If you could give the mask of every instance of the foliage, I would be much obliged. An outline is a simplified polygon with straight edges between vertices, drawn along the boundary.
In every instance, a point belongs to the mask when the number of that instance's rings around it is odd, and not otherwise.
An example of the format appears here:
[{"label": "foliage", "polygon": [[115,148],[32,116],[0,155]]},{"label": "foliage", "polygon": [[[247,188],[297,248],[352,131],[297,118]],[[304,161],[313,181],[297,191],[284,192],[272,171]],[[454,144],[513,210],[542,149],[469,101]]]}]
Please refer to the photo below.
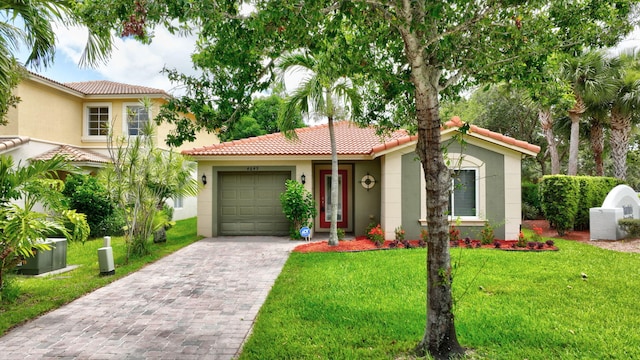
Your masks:
[{"label": "foliage", "polygon": [[580,189],[579,184],[575,177],[559,175],[554,175],[550,176],[544,176],[539,183],[539,190],[540,200],[545,217],[553,227],[557,230],[559,235],[563,236],[566,231],[572,229],[574,224],[580,201]]},{"label": "foliage", "polygon": [[111,242],[114,252],[114,264],[117,272],[112,276],[99,276],[100,270],[96,256],[97,250],[103,246],[102,239],[90,240],[83,244],[75,242],[67,244],[67,257],[68,263],[80,265],[77,269],[62,276],[48,277],[15,277],[12,283],[10,292],[20,291],[19,297],[12,303],[0,303],[0,336],[4,334],[10,329],[70,302],[88,293],[126,276],[161,258],[170,254],[200,239],[196,233],[196,217],[175,222],[176,226],[167,232],[168,243],[160,244],[151,244],[152,254],[126,262],[124,254],[127,246],[123,237],[112,237]]},{"label": "foliage", "polygon": [[396,228],[394,232],[395,232],[395,239],[401,241],[403,241],[405,238],[405,230],[401,227],[403,226],[400,226]]},{"label": "foliage", "polygon": [[481,231],[481,243],[484,245],[492,244],[495,238],[495,234],[493,226],[491,225],[489,221],[485,221],[483,228]]},{"label": "foliage", "polygon": [[608,194],[614,187],[623,183],[621,180],[610,177],[597,177],[579,176],[574,179],[578,182],[580,190],[579,199],[579,204],[574,225],[574,229],[579,230],[588,230],[590,227],[590,219],[589,208],[598,207],[602,206],[604,200]]},{"label": "foliage", "polygon": [[[453,317],[453,302],[450,283],[438,284],[438,274],[451,268],[449,250],[446,245],[448,222],[446,212],[450,180],[449,171],[441,154],[440,131],[441,122],[438,109],[441,98],[454,97],[468,84],[511,79],[520,83],[535,82],[544,77],[547,60],[557,51],[572,53],[587,47],[611,46],[632,29],[634,20],[630,17],[635,2],[588,1],[550,2],[545,1],[485,3],[453,0],[433,2],[390,1],[306,2],[301,6],[300,0],[259,1],[249,14],[244,14],[238,2],[227,3],[223,6],[211,6],[206,2],[171,2],[172,6],[146,2],[143,18],[130,21],[129,17],[136,14],[134,5],[118,0],[118,11],[98,12],[96,22],[110,21],[105,27],[118,27],[134,24],[143,30],[158,23],[171,24],[170,18],[200,25],[198,47],[193,57],[194,65],[202,71],[200,77],[178,76],[179,82],[187,85],[188,93],[178,104],[171,102],[168,107],[175,113],[194,114],[199,125],[214,129],[236,119],[249,102],[252,95],[267,88],[279,69],[274,64],[286,54],[307,52],[324,60],[332,77],[350,79],[356,85],[366,85],[367,91],[360,121],[384,128],[399,127],[397,119],[410,119],[417,132],[417,153],[426,174],[426,205],[430,243],[435,245],[428,254],[428,311],[424,337],[418,347],[418,355],[430,354],[442,358],[463,353],[464,349],[458,344]],[[89,1],[82,7],[97,8],[96,2]],[[183,138],[193,137],[193,132],[185,130]]]},{"label": "foliage", "polygon": [[423,228],[421,228],[420,233],[420,240],[424,241],[424,242],[428,241],[429,237],[429,234],[427,230]]},{"label": "foliage", "polygon": [[88,20],[84,21],[82,17],[76,13],[78,3],[74,1],[61,1],[40,0],[27,2],[17,1],[3,1],[0,6],[3,11],[3,17],[0,21],[0,31],[2,35],[0,39],[0,117],[2,125],[6,124],[6,114],[10,107],[14,107],[20,99],[12,93],[24,74],[24,69],[13,54],[19,50],[19,45],[26,45],[28,55],[25,65],[37,68],[50,66],[53,62],[55,53],[55,34],[52,24],[56,23],[68,26],[83,24],[90,30],[86,46],[82,54],[81,63],[92,65],[102,62],[107,58],[111,50],[111,33],[102,29],[97,29],[92,21]]},{"label": "foliage", "polygon": [[381,247],[384,242],[384,232],[380,224],[377,224],[377,225],[369,230],[367,234],[368,238],[376,244],[376,246]]},{"label": "foliage", "polygon": [[[260,97],[252,99],[252,103],[246,113],[246,115],[242,115],[238,121],[232,122],[224,128],[224,131],[221,131],[217,134],[221,141],[226,141],[279,132],[280,128],[277,124],[279,113],[284,110],[284,100],[275,93],[267,97]],[[300,113],[290,115],[294,118],[292,122],[294,128],[300,128],[305,126]]]},{"label": "foliage", "polygon": [[[138,136],[126,137],[122,136],[116,137],[110,129],[108,137],[108,147],[112,163],[99,173],[109,192],[110,197],[125,213],[125,235],[127,246],[126,259],[130,259],[131,255],[140,256],[146,255],[150,252],[149,239],[158,231],[163,232],[169,223],[168,216],[161,211],[166,200],[177,195],[196,195],[198,188],[197,182],[193,177],[195,165],[179,154],[172,151],[166,152],[156,147],[153,140],[155,127],[152,123],[146,123]],[[140,102],[146,108],[150,108],[150,99],[145,99]]]},{"label": "foliage", "polygon": [[[524,181],[522,184],[522,198],[523,214],[525,219],[536,219],[542,212],[540,203],[540,199],[538,193],[538,184],[530,182]],[[527,211],[524,210],[527,209]]]},{"label": "foliage", "polygon": [[[0,289],[3,285],[3,274],[13,269],[26,258],[34,255],[34,250],[50,250],[50,246],[41,241],[54,233],[60,233],[71,241],[85,242],[89,234],[85,216],[74,211],[66,211],[61,192],[64,186],[63,182],[57,178],[59,172],[74,172],[78,170],[72,166],[62,157],[58,156],[46,161],[34,161],[27,165],[21,163],[15,164],[10,156],[0,156]],[[42,212],[36,210],[37,205],[42,207]]]},{"label": "foliage", "polygon": [[17,279],[15,275],[9,275],[4,278],[3,285],[0,289],[0,304],[14,304],[21,294],[21,290],[18,283]]},{"label": "foliage", "polygon": [[621,228],[622,230],[626,232],[628,238],[640,238],[640,219],[620,219],[619,221],[618,219],[618,224]]},{"label": "foliage", "polygon": [[99,182],[97,178],[89,175],[75,174],[66,176],[63,194],[67,197],[68,207],[86,215],[89,226],[91,230],[90,237],[102,237],[107,235],[116,236],[123,234],[123,216],[121,212],[110,199],[107,189]]},{"label": "foliage", "polygon": [[312,228],[312,224],[313,219],[317,214],[316,203],[311,193],[304,188],[304,185],[294,180],[285,180],[285,192],[280,194],[280,201],[282,206],[283,212],[290,223],[289,230],[290,237],[293,239],[300,239],[301,237],[299,232],[302,227],[307,227]]},{"label": "foliage", "polygon": [[340,241],[344,240],[345,236],[345,232],[344,229],[340,228],[338,228],[337,231],[337,236],[339,241]]}]

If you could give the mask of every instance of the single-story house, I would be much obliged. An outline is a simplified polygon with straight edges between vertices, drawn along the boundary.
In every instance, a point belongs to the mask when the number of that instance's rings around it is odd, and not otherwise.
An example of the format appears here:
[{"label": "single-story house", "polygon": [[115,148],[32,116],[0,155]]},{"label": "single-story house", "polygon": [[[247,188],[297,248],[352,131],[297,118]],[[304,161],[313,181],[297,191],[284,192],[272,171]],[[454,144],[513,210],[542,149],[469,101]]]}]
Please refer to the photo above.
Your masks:
[{"label": "single-story house", "polygon": [[[324,124],[295,130],[299,140],[289,140],[281,133],[271,134],[201,147],[182,151],[198,163],[198,176],[205,184],[198,197],[198,234],[205,236],[264,235],[288,235],[288,223],[282,212],[279,196],[285,189],[285,180],[294,179],[303,183],[306,189],[312,193],[317,205],[318,214],[313,227],[314,235],[329,231],[330,223],[329,202],[331,170],[331,153],[328,126]],[[405,229],[407,239],[418,239],[421,229],[426,226],[425,184],[421,164],[415,152],[417,137],[401,129],[385,136],[377,135],[374,127],[360,127],[347,121],[335,122],[335,132],[339,166],[340,199],[338,206],[338,227],[357,236],[364,235],[369,223],[381,224],[387,239],[394,239],[394,229],[401,226]],[[452,183],[451,210],[450,218],[467,236],[477,236],[487,219],[495,228],[496,238],[516,239],[521,225],[521,160],[524,155],[535,156],[541,149],[537,146],[472,125],[463,145],[453,139],[464,123],[455,116],[443,126],[441,135],[443,145],[448,143],[446,155],[456,176]]]}]

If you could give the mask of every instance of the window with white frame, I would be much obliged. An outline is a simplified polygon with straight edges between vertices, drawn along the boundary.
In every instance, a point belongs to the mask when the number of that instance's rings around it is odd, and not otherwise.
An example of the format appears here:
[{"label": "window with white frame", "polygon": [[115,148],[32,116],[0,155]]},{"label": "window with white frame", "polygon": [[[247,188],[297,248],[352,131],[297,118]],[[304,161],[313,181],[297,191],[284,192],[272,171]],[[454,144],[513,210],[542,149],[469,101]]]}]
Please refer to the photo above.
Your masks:
[{"label": "window with white frame", "polygon": [[124,112],[123,118],[126,120],[124,125],[125,133],[131,136],[137,136],[142,134],[144,128],[150,120],[150,115],[148,109],[138,103],[134,104],[123,104]]},{"label": "window with white frame", "polygon": [[478,182],[477,169],[458,169],[452,171],[452,186],[449,198],[449,215],[455,218],[458,217],[478,217]]},{"label": "window with white frame", "polygon": [[[483,218],[486,213],[486,166],[482,160],[469,155],[465,155],[454,153],[449,153],[448,158],[451,164],[457,164],[450,169],[452,174],[451,192],[449,196],[450,204],[448,215],[450,220],[461,220],[463,225],[473,225],[480,224],[484,222]],[[426,196],[424,174],[421,170],[421,209],[420,220],[421,224],[426,225]]]},{"label": "window with white frame", "polygon": [[111,103],[85,103],[84,126],[84,136],[88,139],[105,139],[108,134],[111,116]]},{"label": "window with white frame", "polygon": [[177,209],[179,208],[183,208],[184,204],[184,200],[182,196],[177,196],[173,198],[173,207]]}]

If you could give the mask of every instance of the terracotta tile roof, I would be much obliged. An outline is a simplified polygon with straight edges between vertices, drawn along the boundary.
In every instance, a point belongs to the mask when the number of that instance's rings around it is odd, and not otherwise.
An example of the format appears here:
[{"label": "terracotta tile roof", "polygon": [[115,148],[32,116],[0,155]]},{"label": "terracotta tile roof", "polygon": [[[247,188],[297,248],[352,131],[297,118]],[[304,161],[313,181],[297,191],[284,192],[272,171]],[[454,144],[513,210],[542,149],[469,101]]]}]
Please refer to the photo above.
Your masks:
[{"label": "terracotta tile roof", "polygon": [[[227,142],[183,151],[182,153],[191,156],[219,156],[242,155],[331,155],[331,150],[327,124],[297,129],[298,140],[296,141],[286,139],[283,133],[278,133]],[[417,140],[417,135],[411,135],[405,130],[398,130],[385,137],[380,137],[372,126],[362,128],[347,121],[335,122],[335,131],[337,150],[338,155],[373,155]],[[471,134],[477,134],[497,142],[530,152],[537,153],[541,150],[538,146],[521,141],[472,125]],[[444,129],[463,126],[463,124],[458,117],[454,117],[444,125]]]},{"label": "terracotta tile roof", "polygon": [[[299,140],[288,140],[283,133],[277,133],[217,144],[183,151],[184,154],[195,156],[222,155],[331,155],[331,150],[328,125],[324,124],[295,130]],[[401,129],[382,139],[377,135],[373,127],[362,128],[353,123],[346,121],[334,122],[337,151],[338,155],[368,155],[372,153],[372,149],[382,143],[391,142],[407,136],[407,132]]]},{"label": "terracotta tile roof", "polygon": [[72,146],[67,145],[63,145],[40,155],[32,158],[31,160],[48,160],[52,158],[57,155],[61,155],[66,157],[69,161],[74,162],[81,162],[104,163],[110,163],[111,161],[109,157],[99,154],[77,148]]},{"label": "terracotta tile roof", "polygon": [[[514,138],[497,133],[484,128],[479,127],[475,125],[470,125],[470,134],[477,134],[512,146],[518,148],[522,149],[527,150],[536,154],[540,152],[540,147],[536,145],[531,144],[525,141],[518,140]],[[449,121],[445,123],[445,128],[449,128],[454,127],[459,128],[464,124],[459,117],[455,116]]]},{"label": "terracotta tile roof", "polygon": [[2,136],[4,137],[0,137],[0,152],[1,152],[20,146],[20,145],[28,143],[31,139],[29,137],[21,136]]},{"label": "terracotta tile roof", "polygon": [[95,80],[97,81],[74,82],[64,83],[63,85],[87,95],[112,95],[135,94],[135,95],[144,94],[169,95],[163,90],[142,86],[126,84],[103,80]]}]

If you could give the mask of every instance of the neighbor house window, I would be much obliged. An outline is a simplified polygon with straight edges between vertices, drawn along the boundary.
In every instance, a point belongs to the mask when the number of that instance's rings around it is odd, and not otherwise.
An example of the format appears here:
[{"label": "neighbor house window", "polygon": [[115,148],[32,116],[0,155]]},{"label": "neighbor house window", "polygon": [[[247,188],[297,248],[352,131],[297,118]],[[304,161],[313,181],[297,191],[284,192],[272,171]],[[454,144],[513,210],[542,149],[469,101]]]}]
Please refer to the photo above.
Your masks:
[{"label": "neighbor house window", "polygon": [[174,206],[173,207],[177,209],[179,208],[183,208],[183,206],[184,200],[182,196],[178,196],[174,198],[173,197],[173,202]]},{"label": "neighbor house window", "polygon": [[124,108],[125,112],[123,118],[126,119],[124,126],[125,126],[126,132],[129,136],[137,136],[142,134],[145,127],[149,123],[150,115],[148,110],[143,106],[139,104],[125,104]]},{"label": "neighbor house window", "polygon": [[449,215],[453,217],[474,217],[478,216],[478,178],[476,169],[460,169],[452,171],[452,186],[449,200]]},{"label": "neighbor house window", "polygon": [[111,103],[89,103],[85,104],[84,125],[84,140],[105,140],[108,134],[111,117]]}]

